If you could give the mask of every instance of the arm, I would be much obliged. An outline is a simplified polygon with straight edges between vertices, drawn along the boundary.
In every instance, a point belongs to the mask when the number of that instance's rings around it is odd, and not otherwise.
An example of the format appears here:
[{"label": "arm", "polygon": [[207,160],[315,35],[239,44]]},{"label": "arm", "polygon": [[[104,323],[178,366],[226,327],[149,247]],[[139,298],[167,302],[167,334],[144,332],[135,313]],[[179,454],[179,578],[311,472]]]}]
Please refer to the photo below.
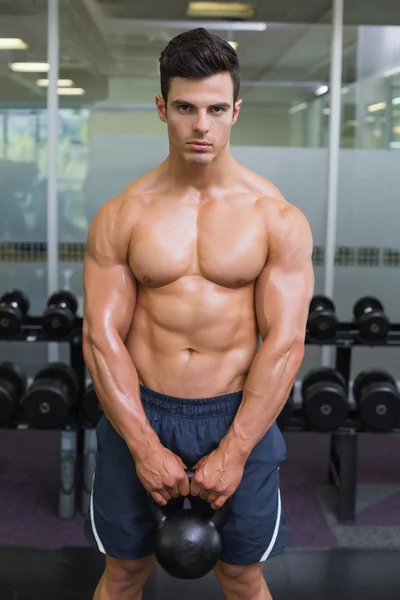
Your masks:
[{"label": "arm", "polygon": [[121,202],[111,201],[103,206],[94,218],[89,231],[87,245],[87,253],[84,264],[84,300],[83,351],[86,365],[91,375],[97,395],[107,417],[115,429],[126,442],[134,458],[142,457],[161,444],[158,438],[148,421],[140,399],[138,374],[124,343],[130,328],[135,308],[137,283],[128,264],[127,256],[132,232],[134,224],[121,209]]},{"label": "arm", "polygon": [[305,335],[309,308],[314,288],[314,275],[312,263],[312,236],[309,225],[303,214],[291,205],[285,210],[272,234],[269,245],[269,254],[267,262],[256,283],[255,294],[255,303],[257,319],[263,342],[254,359],[245,384],[242,401],[231,428],[221,443],[221,447],[246,461],[251,451],[274,423],[288,397],[303,359]]}]

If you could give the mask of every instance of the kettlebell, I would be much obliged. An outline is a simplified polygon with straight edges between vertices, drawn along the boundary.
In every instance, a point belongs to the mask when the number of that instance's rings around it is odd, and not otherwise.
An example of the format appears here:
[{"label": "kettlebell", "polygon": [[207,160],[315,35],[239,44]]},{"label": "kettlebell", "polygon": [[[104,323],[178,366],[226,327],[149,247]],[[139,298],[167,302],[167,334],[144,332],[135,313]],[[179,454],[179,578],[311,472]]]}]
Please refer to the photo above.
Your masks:
[{"label": "kettlebell", "polygon": [[[227,521],[232,509],[232,499],[228,498],[222,508],[214,511],[208,502],[198,497],[187,496],[191,503],[191,508],[183,508],[185,498],[172,499],[164,506],[158,505],[149,494],[150,516],[157,529],[154,534],[155,552],[156,558],[161,567],[172,577],[183,579],[195,579],[203,577],[211,571],[218,560],[221,550],[221,539],[220,532]],[[195,475],[194,470],[186,470],[190,483]],[[176,509],[176,500],[178,500],[178,506]]]}]

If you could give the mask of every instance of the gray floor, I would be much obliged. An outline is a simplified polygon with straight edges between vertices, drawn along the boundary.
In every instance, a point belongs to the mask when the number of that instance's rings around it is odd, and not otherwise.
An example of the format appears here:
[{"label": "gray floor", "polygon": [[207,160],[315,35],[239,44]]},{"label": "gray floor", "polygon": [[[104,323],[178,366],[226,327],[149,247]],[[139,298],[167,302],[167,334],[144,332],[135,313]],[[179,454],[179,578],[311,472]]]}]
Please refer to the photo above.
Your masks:
[{"label": "gray floor", "polygon": [[[396,551],[360,551],[336,549],[325,551],[288,551],[284,554],[267,562],[265,569],[265,577],[275,600],[400,600],[400,553]],[[102,572],[104,561],[103,557],[91,549],[73,548],[54,550],[41,550],[9,547],[0,550],[0,599],[5,600],[91,600],[93,591]],[[223,596],[213,575],[194,581],[183,581],[171,578],[157,567],[146,585],[143,600],[223,600]]]}]

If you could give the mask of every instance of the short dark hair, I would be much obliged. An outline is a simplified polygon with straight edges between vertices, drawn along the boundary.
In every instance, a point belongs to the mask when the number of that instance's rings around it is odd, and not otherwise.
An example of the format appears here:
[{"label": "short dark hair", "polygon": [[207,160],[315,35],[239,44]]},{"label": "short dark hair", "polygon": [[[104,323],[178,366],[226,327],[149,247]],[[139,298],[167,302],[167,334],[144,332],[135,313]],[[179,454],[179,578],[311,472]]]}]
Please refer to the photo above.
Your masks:
[{"label": "short dark hair", "polygon": [[230,72],[234,90],[234,103],[238,99],[240,87],[240,77],[238,56],[234,48],[226,41],[202,28],[197,28],[178,35],[172,39],[163,51],[159,59],[160,69],[161,92],[165,102],[167,102],[170,80],[175,77],[198,79],[204,78],[220,72]]}]

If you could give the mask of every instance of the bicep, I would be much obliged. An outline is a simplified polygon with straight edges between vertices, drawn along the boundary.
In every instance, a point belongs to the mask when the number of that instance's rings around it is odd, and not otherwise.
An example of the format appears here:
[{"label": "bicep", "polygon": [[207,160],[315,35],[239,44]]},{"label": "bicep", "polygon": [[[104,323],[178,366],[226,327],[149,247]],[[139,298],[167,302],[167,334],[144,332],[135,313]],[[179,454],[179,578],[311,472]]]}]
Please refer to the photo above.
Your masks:
[{"label": "bicep", "polygon": [[124,341],[128,335],[135,308],[136,298],[136,281],[128,266],[120,263],[103,265],[98,261],[89,256],[85,259],[84,272],[84,322],[85,332],[91,337],[107,332],[116,332]]},{"label": "bicep", "polygon": [[276,336],[277,343],[283,347],[290,346],[298,342],[302,344],[304,340],[310,302],[314,291],[314,271],[312,263],[312,236],[306,218],[297,216],[295,226],[289,228],[289,236],[284,235],[276,239],[271,249],[271,253],[263,270],[256,283],[255,300],[257,319],[261,335],[263,339]]}]

